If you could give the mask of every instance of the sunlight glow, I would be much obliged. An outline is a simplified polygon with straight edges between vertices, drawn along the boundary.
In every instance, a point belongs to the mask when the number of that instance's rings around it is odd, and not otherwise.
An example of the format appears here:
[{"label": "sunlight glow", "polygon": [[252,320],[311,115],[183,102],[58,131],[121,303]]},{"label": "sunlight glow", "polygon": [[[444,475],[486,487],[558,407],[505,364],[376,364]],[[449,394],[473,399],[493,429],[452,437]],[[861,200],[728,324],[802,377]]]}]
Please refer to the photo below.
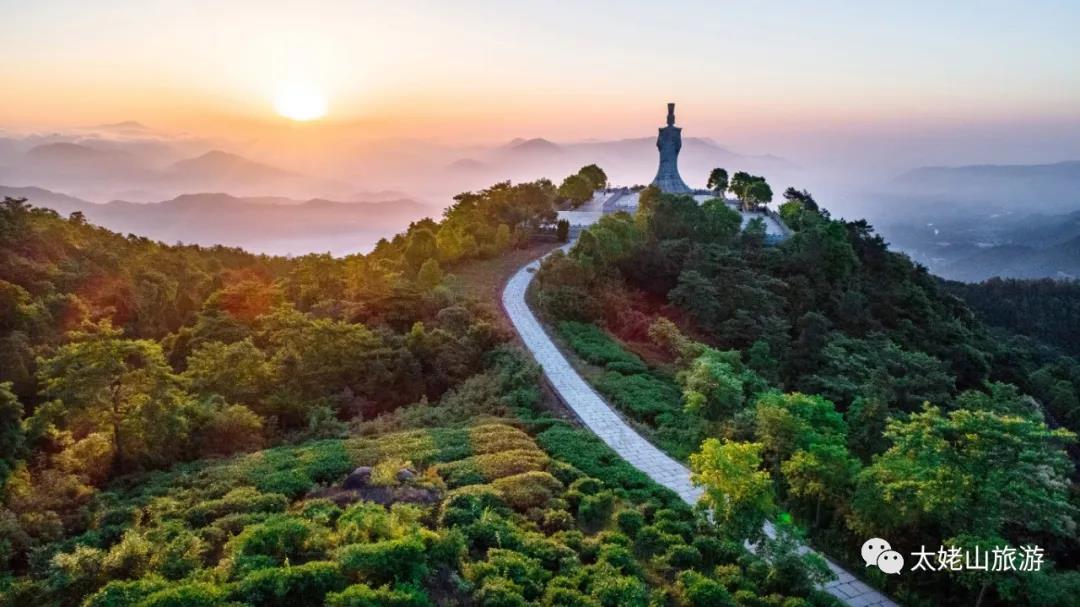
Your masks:
[{"label": "sunlight glow", "polygon": [[278,114],[295,121],[308,121],[321,118],[327,114],[327,103],[324,93],[310,86],[292,84],[281,88],[275,96],[274,105]]}]

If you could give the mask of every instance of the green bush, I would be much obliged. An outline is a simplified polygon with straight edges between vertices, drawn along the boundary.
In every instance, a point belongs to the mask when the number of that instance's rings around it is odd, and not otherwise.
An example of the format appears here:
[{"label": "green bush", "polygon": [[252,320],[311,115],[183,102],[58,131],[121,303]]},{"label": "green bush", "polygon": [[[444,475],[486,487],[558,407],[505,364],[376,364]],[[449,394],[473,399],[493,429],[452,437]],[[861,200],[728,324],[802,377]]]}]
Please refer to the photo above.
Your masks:
[{"label": "green bush", "polygon": [[649,596],[648,589],[642,581],[634,577],[619,575],[609,568],[603,568],[594,576],[591,586],[591,594],[604,607],[644,607],[648,606]]},{"label": "green bush", "polygon": [[346,587],[346,581],[336,563],[328,562],[309,562],[298,566],[264,569],[253,572],[239,581],[232,592],[232,598],[249,604],[270,607],[317,607],[322,606],[327,593],[339,591]]},{"label": "green bush", "polygon": [[328,533],[326,529],[304,519],[288,515],[275,515],[263,522],[246,528],[238,535],[229,541],[226,548],[227,552],[235,556],[268,556],[276,563],[281,564],[288,558],[291,562],[298,563],[323,557],[328,544]]},{"label": "green bush", "polygon": [[584,594],[575,588],[559,587],[553,587],[549,585],[541,603],[546,607],[600,607],[600,603],[594,598]]},{"label": "green bush", "polygon": [[669,547],[663,557],[663,561],[670,567],[677,569],[690,569],[700,566],[702,562],[702,554],[698,549],[692,546],[684,544],[677,544]]},{"label": "green bush", "polygon": [[533,471],[497,479],[491,484],[505,502],[518,511],[525,511],[531,508],[544,507],[555,494],[563,489],[563,485],[549,473],[540,471]]},{"label": "green bush", "polygon": [[392,582],[409,582],[418,580],[424,575],[427,569],[425,557],[425,543],[418,535],[412,535],[406,537],[367,544],[350,544],[340,549],[337,554],[337,559],[340,563],[343,571],[352,579],[373,585],[379,585]]},{"label": "green bush", "polygon": [[571,321],[564,321],[557,324],[558,332],[578,355],[587,362],[602,366],[616,363],[638,369],[642,372],[648,369],[637,356],[626,351],[604,331],[593,324]]},{"label": "green bush", "polygon": [[465,570],[466,578],[481,587],[491,578],[510,581],[517,589],[520,595],[527,600],[534,600],[542,594],[546,580],[550,577],[538,560],[512,550],[494,548],[488,551],[486,560],[467,566]]},{"label": "green bush", "polygon": [[683,543],[680,537],[664,533],[654,526],[649,525],[641,528],[638,532],[635,538],[635,549],[642,555],[646,557],[665,552],[671,546]]},{"label": "green bush", "polygon": [[449,527],[467,525],[476,521],[488,511],[505,514],[509,512],[506,502],[494,488],[486,485],[472,485],[450,492],[441,505],[438,524]]},{"label": "green bush", "polygon": [[225,589],[209,583],[194,582],[169,587],[149,595],[138,603],[138,607],[222,607],[225,603],[227,596]]},{"label": "green bush", "polygon": [[610,491],[603,491],[594,495],[587,495],[583,497],[578,507],[578,518],[586,527],[597,528],[606,524],[609,519],[615,503],[615,495]]},{"label": "green bush", "polygon": [[426,593],[420,588],[408,585],[403,585],[392,588],[382,587],[374,589],[364,584],[357,584],[348,587],[342,592],[328,594],[326,598],[326,607],[432,607],[432,603]]},{"label": "green bush", "polygon": [[485,580],[475,594],[476,603],[482,607],[527,607],[528,603],[522,594],[522,588],[506,578],[492,577]]},{"label": "green bush", "polygon": [[640,574],[640,568],[637,561],[631,551],[623,546],[610,544],[606,544],[601,547],[597,558],[598,562],[606,564],[611,566],[622,573],[632,575]]},{"label": "green bush", "polygon": [[635,537],[637,533],[645,524],[645,517],[641,512],[631,509],[626,509],[618,512],[615,517],[615,521],[618,528],[631,537]]},{"label": "green bush", "polygon": [[[678,577],[678,589],[688,604],[697,607],[733,607],[737,604],[725,587],[699,573],[692,571],[682,571]],[[740,601],[738,604],[745,604]]]},{"label": "green bush", "polygon": [[277,493],[265,493],[249,487],[242,487],[233,490],[218,499],[207,500],[191,506],[184,514],[184,519],[194,527],[202,527],[221,517],[231,514],[240,514],[262,512],[266,513],[283,512],[288,504],[288,499],[285,495]]},{"label": "green bush", "polygon": [[111,581],[98,591],[86,598],[83,607],[126,607],[137,604],[147,597],[168,587],[167,582],[159,578],[150,577],[131,581]]}]

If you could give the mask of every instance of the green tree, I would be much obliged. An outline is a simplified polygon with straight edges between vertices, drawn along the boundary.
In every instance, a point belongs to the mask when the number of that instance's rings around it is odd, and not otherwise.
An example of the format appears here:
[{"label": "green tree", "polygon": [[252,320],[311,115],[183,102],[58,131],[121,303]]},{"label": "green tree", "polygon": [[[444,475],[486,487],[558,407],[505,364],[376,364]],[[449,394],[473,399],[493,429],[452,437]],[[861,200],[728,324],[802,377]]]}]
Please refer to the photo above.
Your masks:
[{"label": "green tree", "polygon": [[1075,536],[1077,508],[1069,502],[1068,479],[1073,467],[1062,446],[1075,440],[1075,435],[1065,429],[1049,430],[1043,422],[986,411],[957,410],[944,415],[938,407],[928,406],[904,420],[891,420],[884,435],[893,445],[860,474],[854,501],[853,525],[859,532],[871,534],[936,525],[951,535],[970,533],[1001,535],[1008,527],[1019,527],[1033,533],[1047,533],[1064,537]]},{"label": "green tree", "polygon": [[712,510],[715,522],[731,537],[741,540],[759,540],[763,534],[763,525],[774,509],[772,480],[768,472],[761,470],[761,459],[762,445],[758,443],[732,442],[709,438],[703,442],[699,451],[690,457],[693,482],[706,490],[701,500]]},{"label": "green tree", "polygon": [[842,416],[836,409],[833,403],[819,396],[796,393],[786,394],[774,391],[763,395],[757,402],[755,413],[756,437],[761,443],[773,474],[779,474],[781,462],[789,458],[798,450],[806,450],[816,444],[844,445],[846,441],[846,426]]},{"label": "green tree", "polygon": [[[153,341],[124,339],[121,332],[104,323],[86,332],[73,333],[71,342],[60,347],[54,356],[39,361],[39,374],[45,396],[61,402],[67,416],[83,414],[90,420],[101,420],[112,432],[115,471],[122,473],[129,469],[129,455],[141,445],[153,449],[158,457],[170,458],[168,444],[183,438],[185,422],[178,414],[186,395],[179,388],[179,382],[166,361],[159,344]],[[153,433],[163,438],[167,442],[154,444]]]},{"label": "green tree", "polygon": [[684,400],[687,410],[696,412],[713,421],[724,419],[739,410],[745,401],[747,389],[752,390],[763,385],[753,372],[746,369],[742,363],[740,353],[736,351],[720,351],[707,347],[700,355],[691,361],[686,369],[678,374],[677,380],[682,387]]},{"label": "green tree", "polygon": [[443,272],[436,259],[429,259],[421,265],[417,275],[417,284],[422,288],[429,291],[433,289],[441,283],[443,279]]},{"label": "green tree", "polygon": [[724,194],[727,190],[729,186],[729,175],[725,168],[713,168],[709,175],[707,183],[707,188],[713,191],[718,197],[723,198]]},{"label": "green tree", "polygon": [[578,175],[587,180],[591,185],[593,190],[598,190],[606,188],[608,184],[608,178],[605,172],[596,164],[591,164],[580,168]]},{"label": "green tree", "polygon": [[755,207],[767,204],[771,202],[773,197],[773,193],[771,188],[763,178],[756,178],[754,182],[747,187],[744,193],[744,203],[750,207]]},{"label": "green tree", "polygon": [[781,465],[781,471],[792,495],[796,497],[813,500],[814,504],[814,526],[820,525],[823,503],[839,508],[848,499],[853,480],[859,469],[858,461],[852,457],[844,445],[834,442],[820,442],[811,444],[807,449],[797,451]]},{"label": "green tree", "polygon": [[182,375],[192,393],[204,397],[219,395],[229,402],[246,404],[260,411],[260,402],[273,388],[276,380],[273,367],[268,361],[265,353],[256,346],[250,337],[230,344],[214,341],[203,343],[187,358],[187,367]]},{"label": "green tree", "polygon": [[568,202],[571,206],[576,208],[591,199],[593,192],[593,185],[584,177],[579,174],[567,176],[560,185],[557,191],[558,197]]},{"label": "green tree", "polygon": [[556,227],[556,237],[559,242],[568,242],[569,238],[569,231],[570,225],[568,220],[562,219],[557,222]]},{"label": "green tree", "polygon": [[2,488],[8,476],[14,468],[17,462],[25,456],[25,437],[22,425],[23,411],[22,405],[11,390],[12,384],[8,382],[0,383],[0,488]]},{"label": "green tree", "polygon": [[416,270],[427,260],[436,257],[438,253],[437,239],[434,233],[430,229],[424,228],[411,231],[409,236],[408,244],[405,250],[405,259],[410,267]]},{"label": "green tree", "polygon": [[712,198],[704,202],[701,206],[701,220],[697,232],[698,239],[702,242],[725,245],[730,244],[741,229],[742,217],[738,212],[731,208],[721,198]]}]

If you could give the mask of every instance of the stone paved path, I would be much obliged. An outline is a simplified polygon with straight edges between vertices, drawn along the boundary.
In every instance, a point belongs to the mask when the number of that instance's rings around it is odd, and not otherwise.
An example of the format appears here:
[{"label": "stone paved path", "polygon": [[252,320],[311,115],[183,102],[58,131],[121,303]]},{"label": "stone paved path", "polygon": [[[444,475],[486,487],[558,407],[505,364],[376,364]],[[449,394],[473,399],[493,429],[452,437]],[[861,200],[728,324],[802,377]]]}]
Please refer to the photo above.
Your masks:
[{"label": "stone paved path", "polygon": [[[665,454],[646,440],[628,425],[586,382],[557,348],[526,303],[525,294],[539,264],[539,259],[521,268],[508,282],[503,292],[502,301],[505,310],[516,330],[562,400],[585,425],[628,462],[645,473],[656,482],[669,488],[690,504],[695,504],[703,491],[691,483],[689,470],[679,462]],[[853,575],[826,558],[829,568],[838,576],[836,580],[825,585],[824,589],[852,607],[895,606],[894,602],[857,579]],[[773,526],[767,522],[765,532],[772,537],[775,533]],[[803,552],[811,551],[805,546]]]}]

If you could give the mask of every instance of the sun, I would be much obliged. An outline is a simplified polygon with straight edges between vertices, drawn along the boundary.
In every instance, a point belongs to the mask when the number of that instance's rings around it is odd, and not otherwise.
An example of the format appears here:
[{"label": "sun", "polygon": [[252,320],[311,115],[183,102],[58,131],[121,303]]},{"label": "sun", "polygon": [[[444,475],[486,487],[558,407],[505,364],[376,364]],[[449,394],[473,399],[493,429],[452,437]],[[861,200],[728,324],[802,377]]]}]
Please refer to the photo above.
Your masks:
[{"label": "sun", "polygon": [[326,115],[327,109],[327,104],[325,95],[314,87],[298,85],[292,85],[280,88],[274,97],[274,106],[277,113],[286,118],[297,121],[309,121],[319,119]]}]

